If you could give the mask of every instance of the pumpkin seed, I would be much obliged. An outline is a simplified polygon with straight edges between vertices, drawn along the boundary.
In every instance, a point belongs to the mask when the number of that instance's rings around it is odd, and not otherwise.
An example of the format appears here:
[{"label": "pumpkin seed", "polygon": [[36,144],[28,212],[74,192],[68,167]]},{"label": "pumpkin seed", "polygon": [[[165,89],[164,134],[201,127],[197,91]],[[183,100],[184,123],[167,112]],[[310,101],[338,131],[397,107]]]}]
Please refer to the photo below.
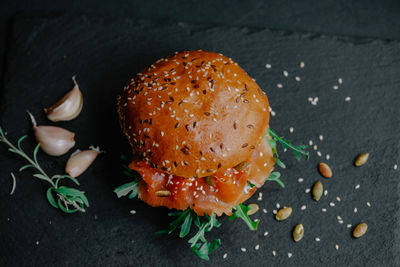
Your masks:
[{"label": "pumpkin seed", "polygon": [[355,228],[353,232],[353,237],[358,238],[359,238],[365,234],[368,228],[368,225],[365,223],[361,223],[359,224],[358,224]]},{"label": "pumpkin seed", "polygon": [[315,183],[312,189],[312,194],[313,198],[315,201],[319,201],[321,197],[323,194],[323,186],[321,182],[319,181]]},{"label": "pumpkin seed", "polygon": [[286,207],[279,209],[275,216],[276,220],[281,221],[285,220],[290,216],[292,212],[292,208],[290,207]]},{"label": "pumpkin seed", "polygon": [[215,184],[216,184],[214,179],[213,176],[208,176],[204,177],[205,182],[209,185],[211,186],[215,186]]},{"label": "pumpkin seed", "polygon": [[155,192],[156,196],[161,197],[167,197],[171,196],[171,192],[167,190],[160,190]]},{"label": "pumpkin seed", "polygon": [[323,177],[327,178],[331,178],[332,176],[332,171],[330,167],[325,163],[319,163],[319,167],[318,165],[319,171]]},{"label": "pumpkin seed", "polygon": [[251,209],[247,212],[247,215],[252,215],[256,213],[259,209],[259,206],[256,204],[250,204],[247,206]]},{"label": "pumpkin seed", "polygon": [[293,238],[295,242],[297,242],[301,240],[303,238],[304,234],[304,228],[302,224],[297,224],[294,229],[292,235]]},{"label": "pumpkin seed", "polygon": [[364,165],[367,161],[369,157],[369,153],[362,153],[358,155],[354,163],[354,165],[358,167]]},{"label": "pumpkin seed", "polygon": [[248,165],[249,165],[247,161],[244,161],[240,163],[234,167],[237,171],[243,171],[247,169]]}]

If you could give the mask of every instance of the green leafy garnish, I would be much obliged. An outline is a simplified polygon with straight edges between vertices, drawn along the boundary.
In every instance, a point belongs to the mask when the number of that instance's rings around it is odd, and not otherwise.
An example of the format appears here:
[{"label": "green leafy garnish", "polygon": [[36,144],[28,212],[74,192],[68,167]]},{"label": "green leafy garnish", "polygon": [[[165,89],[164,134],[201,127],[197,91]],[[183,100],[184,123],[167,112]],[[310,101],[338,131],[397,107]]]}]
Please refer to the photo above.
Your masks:
[{"label": "green leafy garnish", "polygon": [[214,227],[218,228],[221,224],[217,219],[214,213],[210,216],[204,214],[205,221],[201,222],[200,217],[194,212],[189,208],[185,209],[187,210],[182,211],[172,212],[167,215],[172,216],[176,216],[177,218],[169,224],[168,229],[156,232],[156,234],[170,234],[177,229],[180,228],[180,232],[179,237],[183,238],[189,234],[192,224],[198,227],[198,232],[188,241],[191,245],[191,249],[193,253],[202,259],[209,261],[209,254],[219,247],[221,244],[221,239],[216,239],[210,243],[206,241],[205,234],[206,232],[210,232]]},{"label": "green leafy garnish", "polygon": [[309,157],[309,152],[305,150],[307,147],[307,145],[297,145],[299,146],[292,145],[290,141],[286,140],[282,137],[281,137],[275,132],[270,128],[266,131],[271,137],[272,139],[268,141],[274,154],[274,155],[278,156],[276,149],[276,142],[279,142],[282,146],[283,148],[290,149],[294,152],[297,159],[298,160],[300,160],[303,154],[305,157],[307,161]]},{"label": "green leafy garnish", "polygon": [[[128,198],[131,199],[138,197],[138,185],[140,178],[133,170],[129,168],[127,164],[123,163],[125,164],[122,164],[123,170],[124,168],[123,174],[129,177],[134,179],[133,181],[119,186],[114,189],[114,191],[117,195],[118,198],[129,195],[128,196]],[[122,160],[127,163],[129,162],[127,157],[125,155],[121,155],[121,160]]]},{"label": "green leafy garnish", "polygon": [[280,177],[280,173],[278,172],[272,172],[268,178],[265,180],[269,181],[273,181],[277,182],[283,189],[285,187],[284,183],[279,179]]},{"label": "green leafy garnish", "polygon": [[0,142],[6,143],[9,147],[9,151],[23,157],[29,164],[22,166],[19,170],[20,172],[29,168],[32,168],[39,172],[32,176],[50,183],[51,187],[49,187],[46,193],[47,201],[55,208],[59,208],[64,212],[69,213],[73,213],[78,211],[85,212],[85,207],[89,207],[89,203],[83,191],[80,191],[74,188],[63,186],[59,186],[59,182],[64,179],[68,179],[77,185],[79,185],[79,181],[75,178],[69,175],[54,175],[50,178],[40,166],[37,159],[37,155],[41,144],[37,145],[34,150],[32,159],[22,150],[21,143],[27,136],[22,136],[17,142],[17,146],[14,146],[6,137],[0,126]]},{"label": "green leafy garnish", "polygon": [[246,223],[250,230],[254,231],[257,230],[258,225],[259,221],[254,221],[250,219],[247,213],[252,209],[248,206],[241,204],[239,204],[233,208],[233,213],[229,218],[229,220],[234,220],[235,218],[239,218],[243,220]]}]

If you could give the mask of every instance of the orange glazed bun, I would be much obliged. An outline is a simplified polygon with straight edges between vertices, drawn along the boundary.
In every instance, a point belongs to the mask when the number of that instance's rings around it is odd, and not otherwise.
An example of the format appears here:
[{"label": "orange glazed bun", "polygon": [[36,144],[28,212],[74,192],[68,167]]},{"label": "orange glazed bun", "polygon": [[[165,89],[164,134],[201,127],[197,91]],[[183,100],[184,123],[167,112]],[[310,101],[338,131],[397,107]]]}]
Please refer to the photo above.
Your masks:
[{"label": "orange glazed bun", "polygon": [[263,138],[268,128],[269,118],[269,108],[268,99],[256,83],[239,65],[223,55],[211,52],[199,51],[185,51],[159,60],[155,63],[132,78],[118,99],[118,112],[122,129],[131,144],[134,154],[153,168],[165,173],[185,178],[210,176],[218,172],[222,172],[240,163],[249,159]]}]

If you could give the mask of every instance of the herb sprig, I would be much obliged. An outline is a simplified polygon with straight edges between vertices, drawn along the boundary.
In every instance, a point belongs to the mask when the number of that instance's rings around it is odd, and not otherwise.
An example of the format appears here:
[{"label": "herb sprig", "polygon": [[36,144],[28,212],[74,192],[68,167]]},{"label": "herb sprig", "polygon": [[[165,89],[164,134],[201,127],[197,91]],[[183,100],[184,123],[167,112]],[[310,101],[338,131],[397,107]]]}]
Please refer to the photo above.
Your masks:
[{"label": "herb sprig", "polygon": [[251,220],[249,216],[248,217],[248,212],[252,209],[250,208],[252,207],[241,204],[239,204],[233,208],[233,213],[229,218],[229,220],[234,220],[235,218],[239,218],[243,220],[247,225],[251,231],[256,231],[259,223],[259,220],[255,221]]},{"label": "herb sprig", "polygon": [[[305,157],[307,161],[309,158],[309,153],[306,149],[308,145],[300,145],[296,146],[294,145],[289,141],[280,136],[274,131],[270,128],[267,130],[267,134],[270,135],[271,139],[268,139],[268,143],[271,148],[277,165],[282,168],[286,168],[286,165],[279,159],[279,155],[277,151],[277,143],[279,142],[282,146],[284,149],[288,149],[292,150],[295,154],[297,160],[300,160],[302,156],[306,156]],[[270,176],[266,180],[274,181],[278,183],[281,187],[285,187],[284,183],[280,180],[280,173],[278,172],[272,172]]]},{"label": "herb sprig", "polygon": [[80,185],[79,181],[75,178],[69,175],[58,175],[48,176],[38,163],[37,156],[40,147],[39,143],[35,148],[33,154],[33,159],[28,156],[23,150],[21,146],[22,141],[28,136],[26,135],[18,139],[17,146],[14,146],[6,137],[0,126],[0,141],[8,145],[9,147],[9,151],[18,155],[25,159],[28,163],[19,169],[20,172],[29,168],[35,169],[38,173],[33,174],[33,176],[51,184],[46,193],[47,199],[52,206],[61,210],[66,213],[73,213],[78,211],[85,212],[85,207],[88,208],[89,204],[88,200],[83,191],[78,190],[74,188],[59,185],[60,181],[67,178],[77,185]]},{"label": "herb sprig", "polygon": [[180,228],[180,232],[179,237],[183,238],[189,234],[192,224],[198,227],[198,232],[187,242],[191,244],[191,249],[193,253],[202,259],[209,261],[209,254],[218,248],[222,244],[220,239],[213,240],[212,242],[207,242],[205,235],[206,232],[210,232],[214,227],[217,228],[221,226],[221,223],[217,219],[214,212],[211,216],[204,214],[205,219],[202,223],[199,216],[189,208],[185,209],[187,210],[182,211],[172,212],[167,215],[170,216],[176,216],[177,218],[170,223],[168,229],[156,232],[156,234],[170,234],[177,229]]},{"label": "herb sprig", "polygon": [[127,176],[128,177],[133,178],[133,181],[130,182],[119,186],[114,189],[114,193],[116,193],[117,197],[120,198],[128,195],[128,198],[131,199],[138,197],[138,184],[140,179],[136,173],[131,169],[127,166],[128,159],[125,155],[121,155],[121,159],[126,163],[122,164],[122,166],[124,169],[123,174]]}]

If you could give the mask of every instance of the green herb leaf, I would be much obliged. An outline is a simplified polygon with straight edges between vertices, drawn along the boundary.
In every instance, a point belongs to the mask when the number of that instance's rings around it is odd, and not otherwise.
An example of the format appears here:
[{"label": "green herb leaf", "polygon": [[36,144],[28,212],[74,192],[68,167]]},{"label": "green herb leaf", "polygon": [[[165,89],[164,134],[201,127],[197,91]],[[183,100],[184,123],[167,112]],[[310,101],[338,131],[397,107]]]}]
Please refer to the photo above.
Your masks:
[{"label": "green herb leaf", "polygon": [[34,168],[36,167],[30,164],[28,164],[23,166],[19,169],[19,172],[21,172],[26,169],[29,168]]},{"label": "green herb leaf", "polygon": [[68,200],[74,201],[81,200],[79,201],[85,205],[85,206],[89,207],[89,203],[88,200],[84,194],[84,192],[77,190],[77,189],[64,186],[60,186],[60,187],[54,189],[54,191],[58,193]]},{"label": "green herb leaf", "polygon": [[179,236],[181,238],[185,237],[190,231],[191,226],[193,219],[193,217],[191,213],[190,214],[190,215],[185,217],[185,218],[181,226],[181,230]]},{"label": "green herb leaf", "polygon": [[34,177],[47,181],[50,179],[42,174],[33,174]]},{"label": "green herb leaf", "polygon": [[58,208],[57,202],[56,202],[52,193],[53,188],[51,187],[49,188],[48,189],[46,193],[46,196],[49,202],[53,207]]},{"label": "green herb leaf", "polygon": [[172,216],[178,216],[178,218],[173,221],[169,224],[169,228],[165,230],[157,231],[156,234],[170,234],[181,225],[181,223],[185,220],[187,216],[191,216],[190,212],[192,211],[188,208],[186,210],[178,212],[172,212],[167,215]]},{"label": "green herb leaf", "polygon": [[198,242],[195,246],[191,247],[192,252],[200,258],[203,259],[207,261],[209,261],[209,254],[211,253],[219,247],[220,247],[221,243],[221,239],[217,239],[210,243],[203,243],[203,245],[202,245],[199,243]]},{"label": "green herb leaf", "polygon": [[277,182],[283,189],[285,187],[284,183],[280,180],[280,173],[278,172],[272,172],[268,178],[265,180],[269,181],[273,181]]},{"label": "green herb leaf", "polygon": [[21,146],[21,142],[26,138],[27,138],[27,135],[22,136],[19,140],[18,138],[17,144],[17,148],[18,146],[19,150],[22,150]]},{"label": "green herb leaf", "polygon": [[37,144],[37,145],[34,150],[34,153],[33,154],[35,163],[38,164],[37,158],[37,154],[39,150],[40,146],[40,144]]},{"label": "green herb leaf", "polygon": [[[306,145],[302,145],[296,146],[294,145],[289,141],[280,136],[270,128],[267,131],[267,133],[271,136],[273,140],[277,141],[281,144],[283,148],[290,149],[294,152],[297,159],[300,160],[302,155],[304,155],[307,161],[309,157],[309,152],[305,150],[307,147]],[[275,153],[278,157],[277,153],[274,152],[274,155]],[[275,150],[276,150],[276,144],[275,146]],[[274,149],[271,147],[273,151],[274,151]]]},{"label": "green herb leaf", "polygon": [[127,183],[117,187],[117,188],[114,189],[114,191],[117,195],[118,198],[120,198],[129,194],[129,199],[131,199],[137,196],[138,194],[138,182],[136,181],[132,181],[134,182]]},{"label": "green herb leaf", "polygon": [[233,213],[229,218],[229,220],[232,220],[236,218],[240,218],[241,219],[246,223],[250,230],[254,231],[257,230],[258,225],[259,221],[252,221],[247,214],[250,209],[249,207],[242,204],[239,204],[233,208]]}]

